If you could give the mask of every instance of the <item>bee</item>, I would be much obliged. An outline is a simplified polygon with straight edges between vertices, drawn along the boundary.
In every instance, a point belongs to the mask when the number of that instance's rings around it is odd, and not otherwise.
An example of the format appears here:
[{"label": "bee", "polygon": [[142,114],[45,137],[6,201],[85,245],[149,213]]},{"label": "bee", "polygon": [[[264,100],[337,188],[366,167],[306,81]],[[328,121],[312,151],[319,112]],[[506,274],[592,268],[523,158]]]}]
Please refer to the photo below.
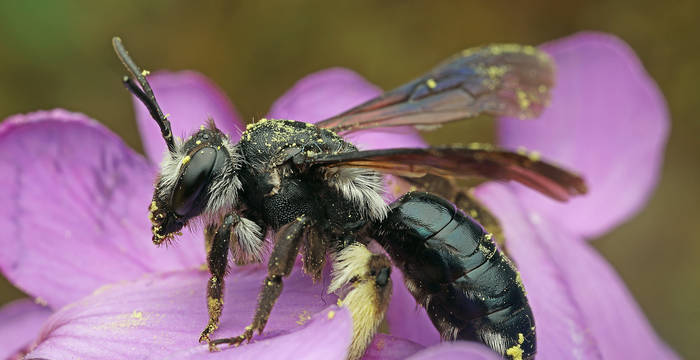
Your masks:
[{"label": "bee", "polygon": [[[217,344],[239,344],[262,332],[299,253],[303,253],[303,270],[315,280],[320,279],[328,254],[334,263],[330,291],[345,293],[343,303],[353,315],[353,338],[348,359],[361,358],[384,317],[390,299],[392,264],[402,271],[408,290],[426,311],[443,340],[466,340],[482,342],[504,357],[533,358],[536,352],[535,322],[515,266],[495,243],[492,234],[501,234],[497,219],[467,192],[459,187],[455,179],[470,177],[504,181],[517,181],[561,202],[587,191],[580,176],[531,155],[480,144],[361,151],[342,136],[363,129],[398,126],[429,128],[482,114],[534,117],[545,107],[554,78],[552,59],[532,46],[492,45],[465,50],[420,77],[332,118],[313,124],[287,119],[262,119],[248,126],[237,143],[210,121],[184,141],[173,136],[168,118],[164,116],[142,71],[129,56],[119,38],[113,38],[114,49],[131,76],[124,76],[124,84],[147,108],[160,129],[168,150],[156,181],[149,214],[152,224],[152,241],[157,245],[170,241],[185,226],[196,219],[203,221],[210,278],[207,288],[209,320],[199,339],[215,351]],[[274,232],[268,263],[268,273],[263,282],[253,320],[238,337],[212,339],[222,313],[224,280],[230,253],[237,263],[262,262],[267,232]],[[387,205],[383,199],[383,173],[408,182],[415,189]],[[366,246],[374,238],[389,254],[371,252]]]}]

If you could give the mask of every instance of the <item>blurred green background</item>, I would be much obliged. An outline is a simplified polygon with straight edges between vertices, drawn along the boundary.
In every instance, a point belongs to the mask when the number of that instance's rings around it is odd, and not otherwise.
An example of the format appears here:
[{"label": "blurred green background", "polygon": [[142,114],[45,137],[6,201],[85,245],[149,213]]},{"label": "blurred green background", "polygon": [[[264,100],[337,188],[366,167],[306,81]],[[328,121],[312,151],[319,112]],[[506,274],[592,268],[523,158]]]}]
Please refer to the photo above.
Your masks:
[{"label": "blurred green background", "polygon": [[[302,76],[325,67],[340,66],[350,67],[385,89],[395,86],[416,76],[462,48],[485,43],[502,41],[537,44],[582,30],[598,30],[613,33],[629,43],[663,91],[670,107],[673,126],[660,186],[647,207],[637,217],[593,243],[621,274],[658,333],[685,358],[700,358],[700,348],[696,345],[700,330],[700,267],[696,264],[700,253],[700,193],[699,140],[700,128],[700,49],[698,45],[700,2],[689,0],[671,2],[651,1],[515,1],[511,0],[422,2],[410,1],[357,1],[340,3],[295,1],[205,2],[181,1],[120,1],[0,1],[0,119],[15,113],[59,107],[88,114],[118,133],[132,148],[141,149],[129,98],[119,81],[124,72],[112,52],[110,40],[113,35],[121,35],[140,64],[149,69],[192,69],[202,72],[219,84],[229,95],[246,121],[263,116],[272,102]],[[433,143],[493,140],[493,121],[485,119],[448,126],[426,135]],[[0,305],[24,295],[0,278]]]}]

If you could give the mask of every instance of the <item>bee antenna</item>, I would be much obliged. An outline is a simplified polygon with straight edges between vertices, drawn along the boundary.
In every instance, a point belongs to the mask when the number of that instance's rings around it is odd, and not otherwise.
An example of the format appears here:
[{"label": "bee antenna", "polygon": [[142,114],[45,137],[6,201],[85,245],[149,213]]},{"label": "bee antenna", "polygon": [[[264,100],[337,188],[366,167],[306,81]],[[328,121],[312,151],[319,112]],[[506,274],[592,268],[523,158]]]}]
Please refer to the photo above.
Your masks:
[{"label": "bee antenna", "polygon": [[172,134],[170,122],[163,113],[156,100],[150,85],[144,76],[148,73],[139,68],[128,54],[119,37],[113,37],[112,42],[113,47],[118,57],[133,78],[137,80],[139,85],[136,84],[133,79],[125,75],[122,81],[128,90],[133,94],[145,105],[149,112],[160,128],[163,137],[170,152],[175,152],[175,146]]}]

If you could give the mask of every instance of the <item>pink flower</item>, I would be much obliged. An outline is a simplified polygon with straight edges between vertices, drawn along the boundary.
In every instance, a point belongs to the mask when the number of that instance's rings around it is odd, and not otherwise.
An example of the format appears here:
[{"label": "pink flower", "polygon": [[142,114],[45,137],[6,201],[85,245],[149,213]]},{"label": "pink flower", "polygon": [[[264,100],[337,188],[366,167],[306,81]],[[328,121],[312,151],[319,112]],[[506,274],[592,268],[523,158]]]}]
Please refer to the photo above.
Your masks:
[{"label": "pink flower", "polygon": [[[199,269],[205,259],[201,233],[185,233],[172,248],[160,249],[152,246],[147,213],[157,164],[164,150],[161,136],[144,108],[135,105],[147,159],[135,153],[107,129],[83,115],[56,110],[9,117],[0,126],[0,230],[0,269],[16,286],[47,303],[46,308],[23,301],[0,309],[0,357],[10,356],[29,345],[29,358],[65,359],[166,358],[342,358],[350,341],[352,321],[346,310],[335,308],[335,296],[324,295],[324,284],[315,284],[297,268],[285,282],[285,289],[264,332],[254,343],[213,353],[196,341],[207,321],[205,288],[209,274]],[[489,183],[477,188],[477,194],[502,221],[512,256],[519,267],[537,323],[538,359],[601,358],[661,359],[677,357],[655,334],[614,270],[584,240],[604,233],[638,211],[655,185],[668,131],[668,120],[663,98],[630,49],[618,39],[602,34],[581,34],[542,46],[557,62],[558,75],[551,106],[535,121],[502,119],[499,124],[502,145],[513,148],[521,146],[540,151],[544,157],[581,172],[589,182],[590,194],[561,205],[516,184]],[[424,311],[417,308],[395,270],[393,298],[387,316],[391,334],[378,334],[365,358],[436,358],[493,359],[497,356],[482,345],[463,342],[441,344]],[[196,129],[210,115],[222,130],[238,136],[242,125],[229,102],[215,86],[199,74],[186,72],[149,77],[162,108],[172,115],[174,134],[187,135]],[[381,91],[350,70],[330,69],[305,77],[272,106],[269,116],[314,122],[337,113],[376,95]],[[252,318],[259,286],[266,272],[262,265],[235,267],[227,279],[224,313],[218,336],[238,335]],[[409,128],[367,130],[350,138],[362,148],[425,146],[419,135]]]}]

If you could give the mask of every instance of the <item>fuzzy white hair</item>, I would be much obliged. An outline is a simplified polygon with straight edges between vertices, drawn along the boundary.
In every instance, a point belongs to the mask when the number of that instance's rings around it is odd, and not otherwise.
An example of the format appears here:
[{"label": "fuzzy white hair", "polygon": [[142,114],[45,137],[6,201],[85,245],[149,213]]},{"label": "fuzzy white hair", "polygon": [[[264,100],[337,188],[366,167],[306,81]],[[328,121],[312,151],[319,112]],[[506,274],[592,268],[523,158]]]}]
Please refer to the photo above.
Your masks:
[{"label": "fuzzy white hair", "polygon": [[359,209],[362,216],[371,220],[380,221],[386,218],[388,211],[388,206],[385,202],[382,196],[384,190],[382,180],[381,174],[373,170],[360,168],[332,167],[325,170],[325,175],[329,184]]},{"label": "fuzzy white hair", "polygon": [[[225,135],[222,139],[222,146],[228,154],[230,160],[225,163],[221,171],[215,173],[208,189],[208,201],[205,209],[202,214],[206,222],[211,222],[219,218],[223,214],[233,209],[238,203],[237,195],[242,186],[236,172],[242,165],[243,158],[238,151],[237,145],[232,144]],[[175,151],[166,153],[161,163],[161,171],[158,186],[159,192],[158,197],[164,202],[169,202],[168,196],[173,192],[182,171],[182,167],[186,165],[189,159],[182,139],[175,137]]]},{"label": "fuzzy white hair", "polygon": [[230,245],[231,252],[237,264],[246,264],[254,262],[261,262],[265,252],[264,245],[264,238],[262,230],[254,221],[241,217],[240,220],[233,230]]}]

